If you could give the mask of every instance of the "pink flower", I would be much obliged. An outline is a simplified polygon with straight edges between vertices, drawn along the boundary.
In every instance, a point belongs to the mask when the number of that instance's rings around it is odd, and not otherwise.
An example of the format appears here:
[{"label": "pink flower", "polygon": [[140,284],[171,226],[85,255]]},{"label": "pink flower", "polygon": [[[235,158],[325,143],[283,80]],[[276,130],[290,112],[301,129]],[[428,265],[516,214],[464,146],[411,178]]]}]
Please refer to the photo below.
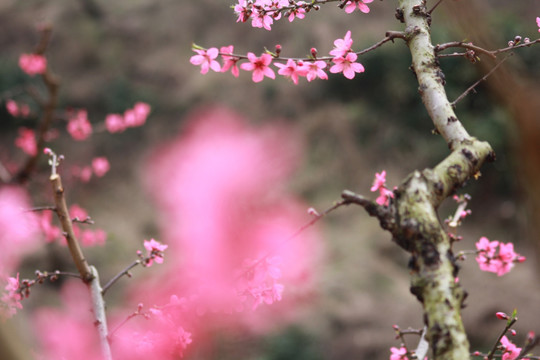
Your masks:
[{"label": "pink flower", "polygon": [[[304,19],[305,17],[306,10],[304,8],[300,7],[297,7],[291,10],[288,18],[289,22],[292,22],[295,18]],[[302,1],[300,1],[295,4],[298,6],[302,3],[305,3]]]},{"label": "pink flower", "polygon": [[6,109],[10,115],[11,115],[14,117],[18,117],[19,115],[19,109],[18,105],[15,101],[10,99],[11,100],[7,100],[6,105]]},{"label": "pink flower", "polygon": [[92,167],[95,175],[99,177],[101,177],[105,175],[110,169],[110,165],[106,157],[97,157],[92,160]]},{"label": "pink flower", "polygon": [[270,14],[269,12],[259,10],[256,8],[252,8],[252,12],[251,16],[252,20],[252,26],[255,27],[260,28],[264,28],[269,31],[271,30],[271,26],[273,23],[273,18]]},{"label": "pink flower", "polygon": [[224,55],[227,54],[233,54],[233,49],[234,49],[233,45],[232,45],[225,47],[221,47],[220,51],[222,54],[222,58],[224,62],[224,63],[221,69],[221,72],[225,72],[231,69],[231,72],[233,76],[238,77],[239,75],[239,70],[237,64],[239,60],[239,58],[232,56]]},{"label": "pink flower", "polygon": [[87,117],[87,110],[78,110],[68,121],[67,130],[74,140],[80,141],[84,140],[89,137],[92,133],[92,127]]},{"label": "pink flower", "polygon": [[514,266],[514,262],[521,262],[521,256],[514,252],[514,248],[512,243],[505,244],[497,241],[490,242],[487,238],[483,237],[476,243],[478,253],[476,260],[481,270],[496,273],[499,277],[509,272]]},{"label": "pink flower", "polygon": [[144,125],[149,114],[151,109],[149,104],[141,102],[137,102],[132,109],[125,110],[123,122],[126,127],[136,127]]},{"label": "pink flower", "polygon": [[45,240],[47,243],[52,242],[60,237],[61,231],[59,227],[52,225],[52,221],[53,213],[52,211],[44,211],[41,216],[40,221],[40,225],[41,229],[45,236]]},{"label": "pink flower", "polygon": [[307,72],[306,77],[309,83],[310,82],[317,78],[324,79],[322,80],[327,80],[328,78],[327,74],[322,70],[327,66],[326,62],[322,61],[318,61],[309,62],[304,66],[306,66]]},{"label": "pink flower", "polygon": [[15,145],[21,149],[26,153],[31,156],[35,156],[38,152],[36,138],[35,140],[35,135],[34,130],[25,127],[21,127],[18,131],[19,131],[19,137],[15,141]]},{"label": "pink flower", "polygon": [[151,266],[154,260],[159,264],[163,263],[163,253],[168,247],[168,245],[165,245],[160,243],[152,238],[151,240],[144,240],[144,246],[147,251],[149,259],[147,263],[144,265],[149,266]]},{"label": "pink flower", "polygon": [[106,129],[111,133],[123,132],[126,128],[127,127],[125,123],[124,124],[124,119],[122,115],[118,114],[109,114],[106,116],[105,123]]},{"label": "pink flower", "polygon": [[17,310],[24,308],[20,302],[23,298],[21,294],[18,292],[19,288],[19,273],[17,273],[16,278],[8,277],[7,282],[8,282],[4,289],[8,293],[4,293],[0,299],[0,318],[7,318],[11,317],[16,314]]},{"label": "pink flower", "polygon": [[494,256],[496,251],[499,244],[499,242],[498,241],[494,241],[490,242],[488,238],[484,237],[481,237],[477,243],[475,244],[477,249],[478,250],[485,254],[485,255],[489,257],[493,257]]},{"label": "pink flower", "polygon": [[41,74],[45,73],[47,66],[47,61],[45,57],[41,55],[35,54],[21,54],[19,61],[19,66],[23,71],[32,76],[36,74]]},{"label": "pink flower", "polygon": [[537,26],[539,27],[538,31],[540,32],[540,17],[537,17],[536,20]]},{"label": "pink flower", "polygon": [[334,41],[334,49],[329,52],[329,54],[334,56],[335,57],[342,57],[344,56],[351,51],[351,46],[352,48],[353,41],[351,38],[351,31],[348,31],[343,39],[338,39]]},{"label": "pink flower", "polygon": [[83,208],[76,204],[73,204],[69,209],[69,213],[71,218],[74,219],[76,218],[81,221],[86,219],[88,218],[88,214],[86,210],[83,209]]},{"label": "pink flower", "polygon": [[211,69],[216,72],[220,72],[221,70],[220,64],[215,60],[218,56],[219,52],[217,48],[214,47],[207,50],[199,49],[193,49],[199,55],[195,55],[190,58],[190,62],[194,65],[201,65],[201,74],[205,74]]},{"label": "pink flower", "polygon": [[248,52],[247,56],[250,63],[245,63],[241,64],[241,69],[248,71],[252,71],[252,80],[257,83],[262,81],[265,76],[275,80],[275,74],[273,70],[269,66],[272,62],[272,56],[269,54],[263,54],[259,57],[256,57],[254,53]]},{"label": "pink flower", "polygon": [[80,240],[82,245],[87,247],[91,246],[100,245],[104,245],[107,237],[105,230],[99,229],[94,230],[86,229],[80,234]]},{"label": "pink flower", "polygon": [[384,170],[380,173],[376,173],[374,182],[370,190],[370,191],[375,192],[373,191],[378,191],[380,188],[385,186],[386,178],[386,171]]},{"label": "pink flower", "polygon": [[77,174],[77,175],[83,183],[89,182],[92,176],[92,170],[91,166],[84,166]]},{"label": "pink flower", "polygon": [[299,76],[304,76],[307,74],[307,70],[302,62],[298,64],[293,60],[289,58],[286,64],[277,63],[273,64],[281,69],[277,73],[291,79],[295,85],[297,85]]},{"label": "pink flower", "polygon": [[503,352],[502,360],[511,360],[516,359],[519,355],[521,351],[521,348],[516,347],[512,342],[510,342],[506,336],[503,336],[500,341],[501,344],[504,349],[504,354]]},{"label": "pink flower", "polygon": [[332,60],[335,64],[330,69],[330,73],[336,73],[343,72],[344,76],[349,79],[353,79],[355,77],[355,73],[361,73],[365,71],[363,65],[355,62],[357,59],[357,54],[350,52],[344,57],[336,57]]},{"label": "pink flower", "polygon": [[391,347],[391,351],[390,360],[408,360],[407,356],[406,358],[407,349],[404,347],[400,347],[399,349],[395,347]]},{"label": "pink flower", "polygon": [[386,188],[385,181],[386,183],[386,172],[384,169],[380,174],[376,172],[374,182],[370,190],[373,192],[379,191],[380,195],[377,197],[376,202],[377,204],[382,205],[389,206],[389,199],[394,197],[393,192]]},{"label": "pink flower", "polygon": [[234,11],[238,17],[236,22],[246,22],[249,18],[251,15],[251,9],[252,7],[250,3],[249,7],[246,0],[239,0],[237,4],[234,7]]},{"label": "pink flower", "polygon": [[345,9],[346,13],[352,13],[357,7],[361,12],[365,13],[369,13],[370,11],[369,7],[365,4],[370,3],[374,0],[351,0],[347,2]]},{"label": "pink flower", "polygon": [[23,255],[32,250],[39,245],[39,222],[35,213],[27,211],[30,207],[30,203],[26,192],[20,188],[12,186],[4,186],[0,188],[0,250],[0,279],[13,272],[18,265]]}]

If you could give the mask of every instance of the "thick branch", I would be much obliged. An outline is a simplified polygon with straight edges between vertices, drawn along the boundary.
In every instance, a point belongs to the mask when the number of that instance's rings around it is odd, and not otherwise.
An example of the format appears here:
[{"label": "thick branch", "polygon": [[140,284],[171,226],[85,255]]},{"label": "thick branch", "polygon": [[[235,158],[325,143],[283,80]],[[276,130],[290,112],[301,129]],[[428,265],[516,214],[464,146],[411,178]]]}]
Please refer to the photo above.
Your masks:
[{"label": "thick branch", "polygon": [[425,5],[425,1],[419,0],[398,0],[406,26],[406,32],[408,36],[408,44],[412,57],[412,67],[416,75],[419,85],[419,92],[430,117],[434,123],[436,128],[446,141],[451,149],[461,142],[471,137],[459,121],[448,100],[444,86],[445,82],[444,75],[438,64],[430,35],[429,17]]},{"label": "thick branch", "polygon": [[93,277],[89,284],[92,300],[95,323],[98,331],[103,359],[106,360],[112,360],[112,356],[108,336],[108,332],[105,309],[105,304],[102,293],[102,289],[100,285],[99,275],[95,266],[90,267],[92,277]]}]

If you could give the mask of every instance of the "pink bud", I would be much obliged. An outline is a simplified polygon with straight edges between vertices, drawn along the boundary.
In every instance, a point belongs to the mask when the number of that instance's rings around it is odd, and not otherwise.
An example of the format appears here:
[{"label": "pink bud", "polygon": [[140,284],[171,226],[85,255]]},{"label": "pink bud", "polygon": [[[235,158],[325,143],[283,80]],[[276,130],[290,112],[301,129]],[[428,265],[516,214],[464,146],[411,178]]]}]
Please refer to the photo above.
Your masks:
[{"label": "pink bud", "polygon": [[48,155],[52,155],[53,152],[52,151],[50,148],[47,147],[43,149],[44,154]]},{"label": "pink bud", "polygon": [[509,330],[512,336],[516,336],[517,332],[513,329],[511,329]]},{"label": "pink bud", "polygon": [[524,256],[518,256],[516,259],[517,262],[522,263],[526,260],[526,257]]},{"label": "pink bud", "polygon": [[475,351],[474,353],[473,351],[473,356],[479,356],[480,354],[480,352],[479,351]]},{"label": "pink bud", "polygon": [[495,314],[497,318],[502,320],[506,320],[508,319],[508,315],[503,312],[498,312]]}]

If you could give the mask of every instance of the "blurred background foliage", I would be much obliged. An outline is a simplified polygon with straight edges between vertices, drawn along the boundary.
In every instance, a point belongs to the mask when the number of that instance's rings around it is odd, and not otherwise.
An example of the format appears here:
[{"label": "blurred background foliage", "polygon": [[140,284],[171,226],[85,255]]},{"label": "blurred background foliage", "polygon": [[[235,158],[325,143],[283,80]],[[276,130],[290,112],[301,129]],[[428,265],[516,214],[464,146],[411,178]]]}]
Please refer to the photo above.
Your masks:
[{"label": "blurred background foliage", "polygon": [[[43,23],[53,24],[53,38],[47,53],[49,65],[62,80],[60,108],[86,108],[92,122],[102,122],[107,113],[122,112],[140,100],[152,105],[152,113],[146,126],[115,135],[100,132],[84,143],[70,140],[63,123],[56,123],[62,136],[51,145],[70,162],[85,164],[94,156],[108,156],[113,168],[105,179],[84,184],[68,183],[68,198],[86,207],[98,225],[109,232],[108,252],[93,248],[88,258],[103,269],[105,279],[113,275],[143,239],[157,235],[154,210],[140,183],[146,157],[153,147],[178,135],[185,118],[194,109],[215,104],[226,105],[251,119],[256,125],[281,119],[300,130],[305,144],[305,159],[290,186],[317,209],[329,206],[345,188],[367,195],[375,172],[386,168],[390,187],[411,171],[436,165],[449,152],[442,138],[432,134],[433,126],[419,98],[407,47],[398,40],[360,58],[367,71],[350,81],[336,74],[327,81],[302,82],[297,86],[282,78],[254,85],[249,74],[242,72],[238,80],[227,74],[210,73],[204,76],[189,61],[192,42],[205,47],[234,45],[236,53],[256,52],[282,44],[282,56],[305,56],[313,46],[326,55],[335,40],[351,30],[357,51],[383,38],[385,31],[403,29],[394,17],[395,1],[373,2],[369,16],[358,12],[348,15],[331,4],[301,20],[276,22],[270,32],[237,22],[227,2],[206,0],[190,1],[123,1],[83,0],[68,2],[3,0],[0,5],[0,93],[3,101],[9,98],[33,102],[21,89],[31,84],[44,91],[39,79],[27,77],[17,68],[18,55],[32,50],[38,39],[36,27]],[[497,154],[497,162],[484,166],[481,179],[464,189],[472,196],[473,215],[460,231],[466,239],[457,248],[471,249],[480,235],[514,244],[529,260],[502,279],[478,271],[472,258],[465,263],[461,278],[470,295],[464,318],[475,347],[487,347],[502,327],[491,314],[517,307],[522,315],[517,326],[522,338],[527,330],[540,331],[537,308],[540,298],[537,261],[539,210],[539,177],[540,111],[530,114],[540,102],[540,51],[538,47],[520,49],[503,67],[507,80],[490,78],[456,106],[458,115],[472,135],[490,142]],[[216,334],[216,352],[210,357],[222,359],[387,359],[390,346],[397,346],[391,325],[421,327],[421,309],[408,291],[407,258],[360,208],[340,209],[319,225],[324,232],[328,252],[319,293],[299,323],[261,339],[249,334]],[[446,0],[433,14],[433,40],[437,43],[463,39],[491,48],[503,47],[516,35],[535,38],[538,34],[534,19],[540,15],[538,0],[506,1],[477,0],[476,8],[465,1]],[[463,58],[441,58],[450,100],[454,99],[492,67],[487,60],[473,65]],[[37,119],[11,119],[3,105],[0,109],[0,161],[20,162],[25,156],[12,146],[18,126],[36,126]],[[66,263],[62,248],[52,247],[28,260],[28,272],[55,268]],[[37,205],[47,201],[42,189],[46,185],[46,163],[31,184]],[[441,207],[441,219],[450,215],[455,205],[449,202]],[[513,80],[517,84],[512,91],[522,103],[500,90],[510,89]],[[524,123],[517,121],[524,107],[531,121]],[[532,136],[528,149],[523,151],[524,134]],[[474,33],[471,29],[490,29],[493,33]],[[32,307],[41,299],[29,299]]]}]

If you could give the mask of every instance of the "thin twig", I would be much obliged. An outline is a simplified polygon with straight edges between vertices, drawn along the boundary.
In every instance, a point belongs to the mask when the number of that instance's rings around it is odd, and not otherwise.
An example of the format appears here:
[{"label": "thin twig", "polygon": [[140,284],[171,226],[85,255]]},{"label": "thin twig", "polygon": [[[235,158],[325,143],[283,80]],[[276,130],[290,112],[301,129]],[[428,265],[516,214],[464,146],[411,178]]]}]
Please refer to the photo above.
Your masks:
[{"label": "thin twig", "polygon": [[499,344],[502,338],[511,327],[517,320],[517,318],[516,317],[512,317],[507,323],[505,327],[494,344],[491,350],[485,358],[489,360],[493,359],[494,354],[497,350]]},{"label": "thin twig", "polygon": [[443,0],[439,0],[427,13],[429,14],[433,14],[432,13],[439,5],[440,4],[441,4]]},{"label": "thin twig", "polygon": [[73,224],[70,218],[64,194],[64,189],[62,185],[60,174],[52,174],[49,179],[53,188],[53,192],[56,206],[56,212],[61,224],[73,260],[82,278],[86,282],[92,281],[93,275],[86,259],[85,258],[79,243],[74,234],[73,228]]},{"label": "thin twig", "polygon": [[125,276],[129,276],[129,271],[136,266],[141,264],[141,260],[139,259],[133,262],[107,282],[107,284],[103,286],[101,293],[104,296],[108,289],[122,277]]},{"label": "thin twig", "polygon": [[454,109],[456,105],[459,101],[460,101],[472,91],[473,91],[476,86],[487,79],[493,72],[497,70],[499,66],[503,64],[509,57],[513,55],[513,53],[510,53],[504,58],[492,69],[485,75],[480,79],[472,85],[463,93],[450,104]]},{"label": "thin twig", "polygon": [[50,206],[46,206],[34,207],[27,210],[25,211],[30,212],[46,211],[48,210],[52,211],[56,211],[56,207],[53,205],[48,205]]}]

